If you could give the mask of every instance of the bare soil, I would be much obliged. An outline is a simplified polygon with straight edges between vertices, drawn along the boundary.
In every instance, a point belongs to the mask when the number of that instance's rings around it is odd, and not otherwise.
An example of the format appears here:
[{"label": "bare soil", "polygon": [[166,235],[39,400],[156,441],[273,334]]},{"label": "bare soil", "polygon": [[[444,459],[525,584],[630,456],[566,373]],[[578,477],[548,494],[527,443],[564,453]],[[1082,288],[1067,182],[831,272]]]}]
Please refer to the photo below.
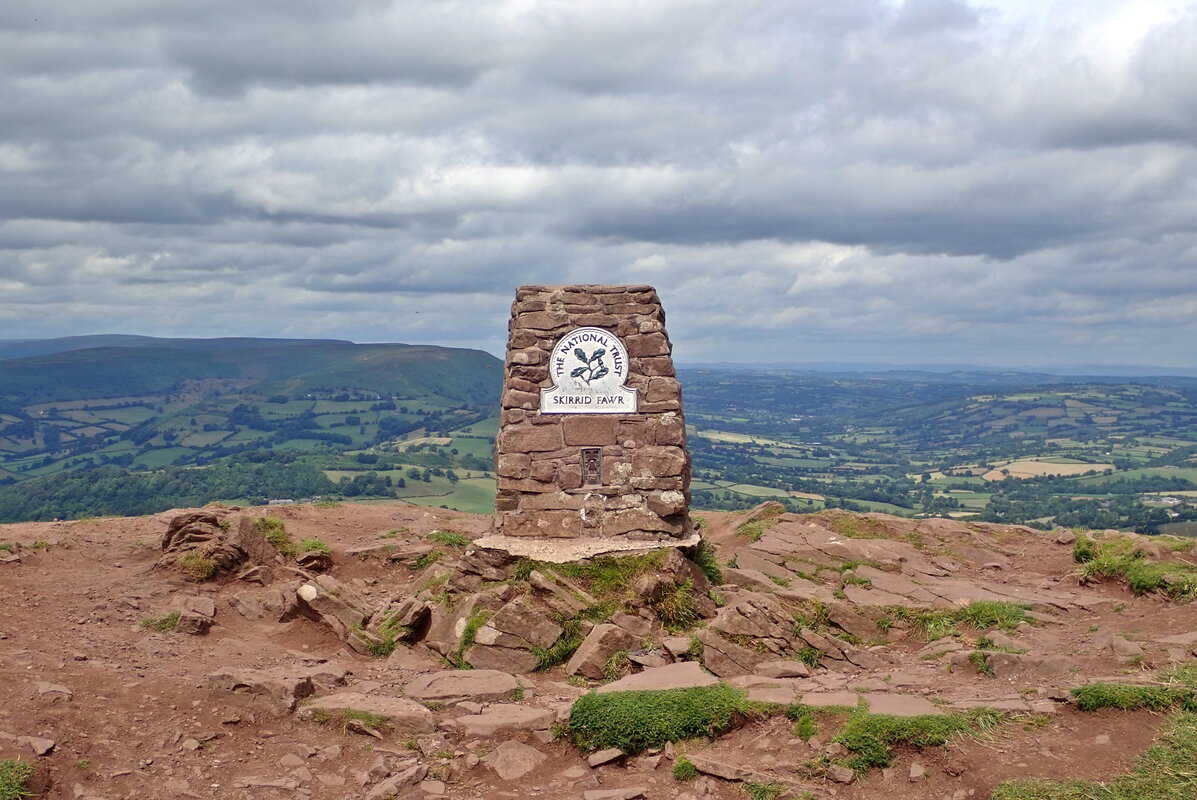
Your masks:
[{"label": "bare soil", "polygon": [[[356,652],[328,627],[303,617],[284,623],[247,620],[228,605],[228,596],[246,587],[235,582],[193,583],[175,572],[154,568],[171,511],[153,516],[0,526],[0,542],[17,543],[20,560],[0,564],[0,759],[20,758],[36,764],[43,799],[310,798],[317,800],[366,797],[394,761],[415,758],[429,769],[424,781],[402,789],[412,798],[583,798],[585,792],[623,787],[641,788],[645,798],[743,798],[742,783],[706,776],[681,784],[671,778],[672,748],[593,767],[569,744],[522,734],[495,739],[464,737],[450,725],[420,736],[377,739],[273,712],[249,698],[209,691],[206,676],[222,668],[286,668],[323,659],[350,669],[349,690],[399,695],[417,671]],[[793,736],[784,716],[755,721],[713,742],[687,742],[678,747],[787,776],[791,794],[860,800],[985,797],[1000,780],[1022,776],[1104,778],[1123,772],[1151,742],[1164,716],[1143,712],[1082,713],[1064,699],[1069,688],[1093,680],[1147,681],[1155,670],[1191,657],[1193,646],[1160,641],[1197,630],[1197,609],[1152,595],[1136,598],[1120,583],[1078,584],[1069,547],[1038,531],[937,520],[919,533],[931,546],[956,553],[961,567],[954,577],[997,588],[1047,592],[1069,598],[1020,635],[1031,655],[1069,657],[1074,665],[1061,674],[1014,673],[990,678],[925,657],[927,643],[908,631],[891,631],[882,669],[816,669],[807,690],[898,691],[948,704],[1025,703],[1025,714],[982,739],[958,738],[941,748],[900,749],[893,765],[845,785],[802,775],[802,765],[825,751],[835,730],[831,724],[808,744]],[[435,530],[452,530],[476,539],[487,529],[489,517],[400,505],[346,504],[245,509],[247,514],[281,516],[294,539],[318,538],[332,547],[335,578],[379,603],[410,585],[417,572],[381,558],[347,557],[346,551],[392,540],[413,541]],[[215,625],[203,637],[147,630],[141,622],[164,613],[178,593],[207,595],[216,601]],[[585,689],[569,684],[561,668],[520,677],[529,690],[520,702],[563,712]],[[507,738],[518,738],[548,758],[516,781],[505,781],[479,761]],[[734,532],[739,515],[704,513],[721,562],[752,545]],[[1001,558],[1001,567],[974,563],[958,554],[982,541]],[[1111,635],[1142,645],[1141,657],[1118,656],[1106,643]],[[873,515],[894,538],[913,532],[918,523]],[[53,740],[53,749],[41,757],[19,736]],[[466,712],[451,707],[434,709],[439,724]],[[910,778],[916,761],[927,774]]]}]

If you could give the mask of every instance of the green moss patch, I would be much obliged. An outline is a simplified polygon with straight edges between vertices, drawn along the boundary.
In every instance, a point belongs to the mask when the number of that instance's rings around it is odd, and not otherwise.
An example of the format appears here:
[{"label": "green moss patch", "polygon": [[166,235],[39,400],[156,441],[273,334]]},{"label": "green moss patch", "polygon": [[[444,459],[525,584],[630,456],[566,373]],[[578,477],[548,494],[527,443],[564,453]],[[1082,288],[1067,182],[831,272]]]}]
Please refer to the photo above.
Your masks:
[{"label": "green moss patch", "polygon": [[729,730],[746,703],[746,693],[725,684],[713,686],[657,691],[636,691],[587,694],[577,700],[572,707],[568,731],[577,747],[586,751],[616,747],[626,753],[638,753],[648,748],[662,746],[668,742],[698,737],[714,737]]}]

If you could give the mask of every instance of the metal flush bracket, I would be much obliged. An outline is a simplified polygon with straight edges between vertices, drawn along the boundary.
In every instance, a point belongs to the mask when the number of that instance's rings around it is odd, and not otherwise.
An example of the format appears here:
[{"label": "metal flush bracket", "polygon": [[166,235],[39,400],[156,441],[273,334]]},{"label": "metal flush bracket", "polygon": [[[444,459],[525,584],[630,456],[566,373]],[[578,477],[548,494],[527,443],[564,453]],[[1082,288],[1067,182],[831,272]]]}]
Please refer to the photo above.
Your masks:
[{"label": "metal flush bracket", "polygon": [[602,485],[602,448],[582,448],[581,454],[583,485],[588,486]]}]

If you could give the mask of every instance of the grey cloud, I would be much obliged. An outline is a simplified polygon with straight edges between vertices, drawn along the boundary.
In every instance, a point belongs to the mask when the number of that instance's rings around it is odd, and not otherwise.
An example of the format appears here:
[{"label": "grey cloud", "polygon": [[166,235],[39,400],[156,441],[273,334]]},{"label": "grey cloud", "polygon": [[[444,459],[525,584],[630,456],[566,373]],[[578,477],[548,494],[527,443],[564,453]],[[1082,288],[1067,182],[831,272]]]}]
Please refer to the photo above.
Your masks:
[{"label": "grey cloud", "polygon": [[789,359],[817,351],[835,359],[1006,360],[1068,359],[1192,363],[1197,301],[1196,11],[1182,8],[1140,22],[1130,0],[989,8],[953,0],[786,2],[781,0],[534,3],[415,2],[159,3],[148,0],[109,0],[71,6],[20,1],[0,7],[0,91],[16,100],[0,110],[0,338],[114,330],[156,334],[281,335],[480,343],[500,349],[512,288],[526,282],[620,281],[657,283],[681,358]]}]

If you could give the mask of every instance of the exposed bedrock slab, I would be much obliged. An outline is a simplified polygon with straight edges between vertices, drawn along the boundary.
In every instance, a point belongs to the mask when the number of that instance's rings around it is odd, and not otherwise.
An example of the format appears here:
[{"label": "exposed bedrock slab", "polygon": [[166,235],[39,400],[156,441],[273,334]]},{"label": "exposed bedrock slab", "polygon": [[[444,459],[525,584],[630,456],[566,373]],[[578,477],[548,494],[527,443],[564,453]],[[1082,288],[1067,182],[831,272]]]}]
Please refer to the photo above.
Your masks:
[{"label": "exposed bedrock slab", "polygon": [[507,700],[520,685],[517,679],[509,673],[486,669],[448,670],[419,676],[408,683],[403,693],[411,699],[422,702],[432,701],[449,703],[470,700],[483,702]]},{"label": "exposed bedrock slab", "polygon": [[679,662],[665,666],[650,668],[600,687],[595,692],[602,693],[622,691],[663,690],[711,686],[719,682],[716,677],[704,671],[697,662]]}]

